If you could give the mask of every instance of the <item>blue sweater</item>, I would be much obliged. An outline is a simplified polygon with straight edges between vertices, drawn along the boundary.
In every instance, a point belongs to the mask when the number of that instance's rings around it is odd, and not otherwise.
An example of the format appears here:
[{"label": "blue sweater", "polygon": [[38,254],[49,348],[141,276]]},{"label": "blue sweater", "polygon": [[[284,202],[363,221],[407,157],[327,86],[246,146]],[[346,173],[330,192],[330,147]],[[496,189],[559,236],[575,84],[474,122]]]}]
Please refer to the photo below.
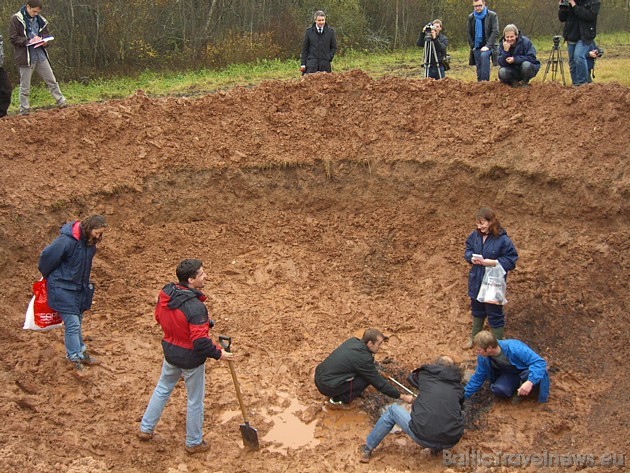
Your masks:
[{"label": "blue sweater", "polygon": [[[527,380],[531,382],[535,385],[540,383],[540,388],[538,402],[547,402],[549,394],[550,382],[547,370],[547,362],[524,343],[518,340],[499,340],[498,344],[510,363],[520,370],[529,370],[529,374]],[[478,356],[476,371],[466,385],[464,392],[466,400],[473,395],[483,384],[488,378],[492,384],[495,381],[491,367],[491,362],[489,357]]]}]

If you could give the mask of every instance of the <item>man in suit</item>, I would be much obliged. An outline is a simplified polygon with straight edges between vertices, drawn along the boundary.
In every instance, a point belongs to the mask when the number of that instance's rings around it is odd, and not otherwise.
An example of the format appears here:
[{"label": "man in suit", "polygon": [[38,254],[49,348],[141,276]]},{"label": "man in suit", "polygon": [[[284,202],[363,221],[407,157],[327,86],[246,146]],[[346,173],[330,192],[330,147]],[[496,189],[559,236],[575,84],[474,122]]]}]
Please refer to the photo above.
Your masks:
[{"label": "man in suit", "polygon": [[320,10],[314,14],[314,24],[306,30],[304,37],[301,58],[301,65],[300,69],[303,74],[308,74],[318,72],[331,72],[331,63],[333,59],[337,48],[335,31],[326,24],[326,16],[324,12]]}]

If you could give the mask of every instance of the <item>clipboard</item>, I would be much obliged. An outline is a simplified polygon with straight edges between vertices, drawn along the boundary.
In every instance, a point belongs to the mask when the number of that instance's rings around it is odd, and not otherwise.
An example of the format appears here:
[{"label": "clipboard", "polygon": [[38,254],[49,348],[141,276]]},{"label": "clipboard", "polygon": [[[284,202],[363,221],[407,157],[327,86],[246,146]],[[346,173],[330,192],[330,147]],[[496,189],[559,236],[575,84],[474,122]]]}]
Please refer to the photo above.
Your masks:
[{"label": "clipboard", "polygon": [[40,47],[45,44],[53,40],[55,38],[52,36],[47,36],[49,37],[42,38],[41,37],[39,41],[33,42],[32,40],[27,43],[27,46],[32,46],[35,48]]}]

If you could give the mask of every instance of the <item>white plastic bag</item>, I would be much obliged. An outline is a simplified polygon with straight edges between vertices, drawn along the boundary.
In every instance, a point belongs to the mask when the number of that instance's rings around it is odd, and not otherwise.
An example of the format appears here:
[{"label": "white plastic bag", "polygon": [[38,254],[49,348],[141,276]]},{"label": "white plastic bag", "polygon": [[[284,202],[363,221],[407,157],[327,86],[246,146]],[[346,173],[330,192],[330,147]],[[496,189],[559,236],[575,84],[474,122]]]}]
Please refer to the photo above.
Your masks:
[{"label": "white plastic bag", "polygon": [[53,312],[48,314],[40,314],[38,319],[41,326],[36,323],[35,318],[35,312],[34,308],[36,296],[33,296],[30,301],[25,315],[25,319],[23,329],[44,332],[60,327],[63,325],[58,313]]},{"label": "white plastic bag", "polygon": [[502,305],[507,304],[506,293],[506,280],[505,278],[506,272],[502,266],[498,262],[494,267],[486,266],[484,275],[480,289],[477,298],[478,302]]}]

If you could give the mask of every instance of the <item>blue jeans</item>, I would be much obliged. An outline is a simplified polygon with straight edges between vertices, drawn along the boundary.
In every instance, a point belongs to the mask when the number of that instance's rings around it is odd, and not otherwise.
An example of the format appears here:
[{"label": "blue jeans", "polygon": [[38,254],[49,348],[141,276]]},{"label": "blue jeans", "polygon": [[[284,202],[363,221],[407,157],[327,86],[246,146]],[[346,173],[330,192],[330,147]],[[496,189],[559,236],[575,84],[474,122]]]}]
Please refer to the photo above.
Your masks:
[{"label": "blue jeans", "polygon": [[67,357],[70,361],[79,361],[86,350],[82,334],[82,324],[83,314],[65,313],[60,313],[64,326],[64,339]]},{"label": "blue jeans", "polygon": [[445,78],[445,70],[443,65],[440,65],[439,68],[435,65],[433,64],[429,66],[428,71],[428,77],[438,80],[444,78]]},{"label": "blue jeans", "polygon": [[473,52],[475,61],[477,76],[477,81],[489,81],[490,77],[490,70],[492,50],[482,51],[479,49],[474,49]]},{"label": "blue jeans", "polygon": [[499,80],[504,83],[511,84],[521,81],[526,85],[538,72],[539,68],[530,62],[529,61],[525,61],[519,65],[513,65],[505,67],[501,67],[498,72]]},{"label": "blue jeans", "polygon": [[411,416],[403,406],[396,404],[391,404],[381,416],[372,430],[368,435],[366,440],[366,444],[369,449],[372,450],[378,446],[388,433],[393,429],[394,425],[398,425],[404,433],[405,433],[415,442],[420,444],[420,440],[415,436],[409,427]]},{"label": "blue jeans", "polygon": [[567,42],[568,59],[570,72],[572,83],[575,86],[579,86],[589,82],[589,71],[587,57],[590,50],[593,49],[590,42],[586,43],[580,40],[576,43],[572,42]]},{"label": "blue jeans", "polygon": [[205,364],[193,369],[182,369],[170,364],[164,359],[161,375],[141,421],[140,431],[152,434],[156,426],[175,386],[182,375],[186,384],[187,396],[186,439],[186,447],[193,447],[202,443],[203,439],[202,431],[204,418],[205,374]]}]

